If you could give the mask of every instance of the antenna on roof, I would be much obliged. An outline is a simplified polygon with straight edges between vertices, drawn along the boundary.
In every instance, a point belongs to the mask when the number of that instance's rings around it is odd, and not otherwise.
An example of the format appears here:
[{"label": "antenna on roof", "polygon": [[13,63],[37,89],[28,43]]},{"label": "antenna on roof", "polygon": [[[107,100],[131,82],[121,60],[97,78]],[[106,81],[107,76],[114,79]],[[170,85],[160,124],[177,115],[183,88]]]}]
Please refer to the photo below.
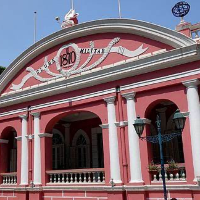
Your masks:
[{"label": "antenna on roof", "polygon": [[35,10],[34,15],[34,45],[36,42],[36,33],[37,29],[36,31],[37,25],[37,12]]},{"label": "antenna on roof", "polygon": [[120,0],[118,0],[118,4],[119,16],[120,20],[122,18],[121,11],[121,5]]},{"label": "antenna on roof", "polygon": [[75,1],[71,0],[71,9],[74,10],[74,2]]}]

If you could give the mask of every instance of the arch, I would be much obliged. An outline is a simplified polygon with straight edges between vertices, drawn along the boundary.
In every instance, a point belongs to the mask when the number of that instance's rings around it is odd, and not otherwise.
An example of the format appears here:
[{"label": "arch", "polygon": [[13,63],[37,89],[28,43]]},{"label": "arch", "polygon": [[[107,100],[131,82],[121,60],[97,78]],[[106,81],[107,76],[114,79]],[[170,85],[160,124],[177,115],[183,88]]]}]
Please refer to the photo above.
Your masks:
[{"label": "arch", "polygon": [[[145,117],[151,120],[151,124],[148,128],[147,130],[148,134],[152,135],[156,135],[158,134],[156,126],[156,116],[159,114],[161,121],[161,135],[173,133],[177,131],[174,124],[173,123],[173,118],[174,114],[178,107],[173,101],[166,99],[159,99],[157,100],[152,102],[147,108],[145,112]],[[182,141],[182,137],[175,137],[174,139],[169,141],[165,143],[163,143],[163,154],[165,163],[166,163],[172,159],[179,163],[184,163],[183,145]],[[149,151],[151,153],[152,159],[155,163],[160,163],[160,154],[159,145],[157,144],[152,144],[147,148],[150,148]]]},{"label": "arch", "polygon": [[1,133],[1,135],[0,139],[1,139],[0,151],[4,153],[1,153],[0,162],[0,172],[6,173],[13,172],[17,172],[17,142],[16,138],[17,136],[17,132],[15,128],[11,126],[6,126]]},{"label": "arch", "polygon": [[167,102],[175,104],[177,107],[178,108],[177,104],[172,101],[168,99],[158,99],[154,101],[149,104],[146,109],[145,112],[144,116],[145,116],[147,119],[149,115],[153,108],[160,103],[165,102]]},{"label": "arch", "polygon": [[89,145],[90,145],[90,141],[88,136],[86,132],[81,129],[79,129],[75,134],[73,139],[72,142],[72,146],[76,146],[76,143],[78,139],[82,134],[86,140],[86,144]]},{"label": "arch", "polygon": [[128,19],[105,19],[103,20],[99,20],[83,23],[67,29],[68,30],[64,29],[50,35],[33,45],[25,51],[17,58],[10,65],[2,74],[0,82],[1,86],[0,93],[13,77],[28,63],[34,58],[42,53],[46,50],[64,42],[77,38],[81,36],[86,36],[96,34],[109,32],[124,33],[128,33],[137,35],[141,36],[157,41],[164,43],[175,48],[179,48],[197,44],[196,42],[190,38],[182,34],[172,30],[156,25],[146,22],[136,20]]},{"label": "arch", "polygon": [[100,119],[100,123],[102,124],[102,120],[97,113],[96,114],[94,110],[94,112],[89,110],[90,109],[78,109],[74,111],[70,111],[62,112],[64,111],[55,114],[54,112],[53,115],[54,116],[47,116],[49,117],[45,119],[47,119],[52,118],[47,122],[46,123],[44,128],[44,132],[47,133],[49,133],[53,128],[56,123],[64,117],[69,116],[76,113],[80,113],[85,112],[83,113],[88,113],[96,115],[96,117]]},{"label": "arch", "polygon": [[52,134],[57,134],[61,137],[63,144],[64,142],[64,137],[62,133],[58,130],[54,128],[52,131]]}]

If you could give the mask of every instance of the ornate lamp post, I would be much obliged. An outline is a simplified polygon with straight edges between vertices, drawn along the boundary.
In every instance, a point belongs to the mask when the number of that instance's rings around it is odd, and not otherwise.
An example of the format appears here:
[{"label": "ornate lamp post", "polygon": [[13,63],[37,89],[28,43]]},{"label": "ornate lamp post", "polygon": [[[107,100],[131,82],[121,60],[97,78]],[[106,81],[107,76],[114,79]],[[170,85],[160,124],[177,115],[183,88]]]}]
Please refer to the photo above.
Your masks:
[{"label": "ornate lamp post", "polygon": [[145,140],[152,143],[159,143],[160,151],[161,170],[162,179],[163,183],[163,186],[164,200],[167,200],[167,194],[165,178],[165,172],[164,165],[163,150],[162,143],[167,142],[178,136],[182,135],[182,132],[184,128],[185,124],[186,117],[178,110],[177,110],[174,115],[174,116],[173,120],[175,124],[178,131],[177,133],[173,133],[162,135],[161,134],[161,120],[159,115],[157,115],[156,123],[157,127],[158,134],[159,135],[142,137],[142,132],[143,134],[144,127],[146,124],[144,120],[139,117],[135,120],[133,125],[135,129],[137,134],[141,140]]}]

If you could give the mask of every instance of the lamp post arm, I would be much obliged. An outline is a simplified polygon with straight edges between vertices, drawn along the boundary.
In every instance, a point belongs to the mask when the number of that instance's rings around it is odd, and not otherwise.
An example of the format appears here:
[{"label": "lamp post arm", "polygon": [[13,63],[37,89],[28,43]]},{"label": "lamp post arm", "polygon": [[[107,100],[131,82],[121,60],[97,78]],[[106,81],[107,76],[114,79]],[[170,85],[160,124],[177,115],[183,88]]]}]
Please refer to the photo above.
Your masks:
[{"label": "lamp post arm", "polygon": [[[173,133],[161,135],[161,139],[162,143],[164,143],[169,141],[173,139],[178,136],[181,136],[182,134],[178,132],[179,133]],[[159,136],[157,135],[153,136],[148,136],[139,138],[142,140],[145,140],[152,143],[159,143]]]},{"label": "lamp post arm", "polygon": [[161,127],[161,122],[159,114],[157,117],[156,125],[157,123],[158,137],[159,145],[160,149],[160,153],[161,167],[161,172],[163,184],[164,200],[167,200],[167,194],[166,185],[165,176],[164,161],[163,153],[162,142]]}]

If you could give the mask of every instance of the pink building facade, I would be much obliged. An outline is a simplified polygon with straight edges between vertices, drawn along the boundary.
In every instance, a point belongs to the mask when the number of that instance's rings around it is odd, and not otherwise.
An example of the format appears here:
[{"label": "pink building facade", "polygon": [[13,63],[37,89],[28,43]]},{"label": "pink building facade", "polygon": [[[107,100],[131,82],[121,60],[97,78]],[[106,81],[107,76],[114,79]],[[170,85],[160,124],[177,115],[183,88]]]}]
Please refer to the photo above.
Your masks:
[{"label": "pink building facade", "polygon": [[133,124],[137,115],[152,122],[144,131],[144,136],[157,134],[155,122],[157,112],[161,117],[161,126],[162,134],[175,133],[176,129],[172,119],[177,108],[187,116],[186,123],[182,135],[165,144],[163,150],[166,168],[169,161],[173,159],[179,167],[178,173],[174,174],[166,172],[167,187],[169,200],[174,197],[180,200],[200,200],[200,188],[198,184],[200,173],[200,105],[199,101],[200,55],[200,49],[197,36],[193,39],[193,32],[197,32],[199,25],[184,24],[178,26],[176,31],[141,21],[124,19],[112,19],[89,22],[81,24],[61,30],[41,40],[22,53],[3,73],[0,78],[0,195],[0,199],[41,200],[139,200],[163,200],[162,183],[160,172],[154,175],[149,173],[148,166],[152,161],[159,166],[159,152],[158,145],[148,143],[139,139],[134,129]]}]

